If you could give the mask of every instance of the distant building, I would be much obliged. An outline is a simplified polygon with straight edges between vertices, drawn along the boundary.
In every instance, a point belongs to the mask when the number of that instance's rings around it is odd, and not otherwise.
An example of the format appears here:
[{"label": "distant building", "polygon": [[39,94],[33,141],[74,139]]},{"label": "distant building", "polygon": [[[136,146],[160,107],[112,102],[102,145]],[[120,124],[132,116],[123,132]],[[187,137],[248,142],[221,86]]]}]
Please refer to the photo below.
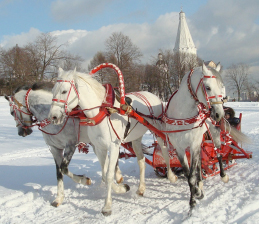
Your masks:
[{"label": "distant building", "polygon": [[187,53],[197,55],[197,50],[192,39],[186,20],[185,14],[181,9],[181,12],[179,14],[179,22],[177,35],[175,43],[174,52]]},{"label": "distant building", "polygon": [[217,67],[216,63],[211,60],[212,61],[207,61],[203,63],[207,66],[210,66],[212,68],[216,68]]},{"label": "distant building", "polygon": [[158,61],[156,62],[156,66],[159,68],[162,73],[167,74],[168,70],[168,66],[166,62],[164,61],[162,53],[159,53],[158,56]]}]

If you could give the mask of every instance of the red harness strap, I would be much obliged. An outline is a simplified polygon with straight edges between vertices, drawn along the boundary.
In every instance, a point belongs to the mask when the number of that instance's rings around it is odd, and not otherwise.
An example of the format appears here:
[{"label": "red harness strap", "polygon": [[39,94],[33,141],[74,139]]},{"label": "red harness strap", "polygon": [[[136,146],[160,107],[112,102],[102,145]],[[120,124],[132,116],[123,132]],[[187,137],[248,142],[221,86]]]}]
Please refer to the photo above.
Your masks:
[{"label": "red harness strap", "polygon": [[55,102],[64,103],[64,105],[65,113],[68,114],[68,99],[72,89],[73,88],[75,92],[78,99],[79,101],[80,99],[80,97],[78,92],[76,88],[74,80],[57,80],[57,82],[67,82],[71,84],[70,89],[68,93],[67,99],[66,100],[56,99],[58,98],[53,98],[52,101]]},{"label": "red harness strap", "polygon": [[[99,124],[103,121],[105,117],[110,115],[110,114],[106,108],[109,107],[113,107],[113,106],[115,99],[115,95],[112,87],[111,84],[105,84],[104,86],[106,89],[106,93],[104,99],[104,100],[101,106],[95,107],[90,109],[86,109],[82,110],[78,107],[74,108],[69,114],[69,117],[76,117],[80,119],[80,125],[87,126],[94,126]],[[91,118],[86,117],[86,116],[84,113],[85,110],[91,110],[96,108],[100,107],[99,112],[96,116],[95,116]]]},{"label": "red harness strap", "polygon": [[161,103],[162,109],[162,113],[157,117],[154,116],[154,112],[152,107],[148,99],[142,94],[138,92],[133,92],[126,94],[126,95],[130,94],[128,95],[133,95],[137,97],[143,101],[146,105],[147,108],[149,109],[150,115],[147,115],[142,113],[138,111],[135,112],[142,116],[152,119],[159,120],[161,120],[164,112],[164,107],[162,101]]}]

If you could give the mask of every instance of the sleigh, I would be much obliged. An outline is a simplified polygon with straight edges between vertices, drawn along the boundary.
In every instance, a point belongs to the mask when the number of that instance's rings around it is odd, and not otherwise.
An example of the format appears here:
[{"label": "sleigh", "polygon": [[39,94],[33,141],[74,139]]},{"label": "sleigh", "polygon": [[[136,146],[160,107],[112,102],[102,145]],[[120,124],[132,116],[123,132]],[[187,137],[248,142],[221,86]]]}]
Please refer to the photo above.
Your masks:
[{"label": "sleigh", "polygon": [[[222,156],[222,160],[224,163],[224,171],[236,165],[237,164],[235,160],[244,158],[248,159],[252,158],[252,152],[246,151],[225,131],[221,131],[220,135],[221,141],[221,146],[220,153]],[[220,173],[217,156],[212,140],[206,138],[205,134],[201,146],[201,155],[202,175],[204,179],[209,177],[214,176]],[[162,177],[167,177],[167,167],[164,159],[162,155],[161,149],[156,140],[151,146],[147,146],[142,144],[143,153],[145,154],[145,162],[149,165],[153,167],[156,174]],[[181,166],[174,148],[172,145],[169,145],[170,166],[172,170],[177,175],[182,175]],[[125,150],[120,152],[120,158],[125,158],[136,157],[133,149],[130,143],[121,144],[124,149]],[[236,129],[240,131],[241,129],[241,124],[242,114],[241,112],[239,118],[241,122],[237,125]],[[190,153],[187,148],[186,153],[189,165],[190,163]],[[126,153],[125,148],[127,151]]]}]

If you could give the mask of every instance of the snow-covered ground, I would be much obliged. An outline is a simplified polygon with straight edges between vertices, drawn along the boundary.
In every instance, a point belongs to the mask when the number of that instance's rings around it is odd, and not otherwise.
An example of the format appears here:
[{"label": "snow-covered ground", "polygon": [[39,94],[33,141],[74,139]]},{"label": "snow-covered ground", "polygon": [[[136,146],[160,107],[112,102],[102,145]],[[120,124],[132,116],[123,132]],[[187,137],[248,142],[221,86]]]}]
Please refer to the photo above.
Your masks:
[{"label": "snow-covered ground", "polygon": [[[170,223],[179,224],[183,223],[208,224],[214,223],[233,224],[251,223],[255,224],[259,223],[259,146],[259,103],[230,103],[226,104],[235,109],[237,115],[243,112],[242,131],[254,140],[253,145],[243,145],[243,148],[253,152],[253,158],[249,160],[237,160],[237,165],[227,171],[230,178],[229,183],[225,184],[221,181],[219,176],[211,177],[204,181],[205,198],[197,202],[197,206],[191,217],[187,217],[189,209],[189,188],[186,180],[180,179],[174,184],[170,184],[167,179],[157,177],[151,166],[146,166],[146,191],[143,198],[135,194],[139,180],[139,170],[136,158],[120,160],[119,164],[124,177],[124,182],[131,187],[130,191],[123,195],[113,194],[113,211],[111,216],[105,218],[101,213],[106,193],[106,189],[101,180],[101,169],[98,161],[92,150],[87,155],[76,152],[69,166],[72,173],[84,174],[92,179],[92,186],[84,186],[75,183],[65,175],[65,198],[63,204],[56,209],[49,204],[56,198],[56,174],[55,165],[51,154],[42,137],[42,133],[35,128],[31,135],[24,138],[18,136],[14,121],[9,112],[8,102],[0,96],[0,224],[7,224],[65,224],[77,223],[100,224],[121,224],[125,223],[144,224],[166,224]],[[153,140],[153,136],[147,133],[144,138],[144,142],[151,144]]]}]

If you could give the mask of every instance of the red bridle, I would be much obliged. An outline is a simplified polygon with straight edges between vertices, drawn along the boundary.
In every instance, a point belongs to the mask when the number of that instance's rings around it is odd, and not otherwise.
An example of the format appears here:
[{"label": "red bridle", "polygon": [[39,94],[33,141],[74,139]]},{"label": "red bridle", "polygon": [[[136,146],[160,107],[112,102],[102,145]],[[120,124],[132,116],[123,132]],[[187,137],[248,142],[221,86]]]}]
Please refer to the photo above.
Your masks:
[{"label": "red bridle", "polygon": [[[198,104],[201,103],[198,98],[197,95],[198,89],[201,87],[207,103],[207,106],[210,110],[211,106],[211,105],[218,104],[223,104],[223,96],[221,93],[220,95],[208,96],[204,83],[204,78],[217,78],[214,76],[208,76],[204,75],[200,80],[196,89],[195,92],[193,90],[191,84],[191,77],[193,73],[193,70],[191,70],[188,76],[187,83],[189,92],[190,92],[193,98]],[[215,98],[221,98],[221,101],[219,101],[213,102],[209,100],[213,99]]]},{"label": "red bridle", "polygon": [[[119,79],[120,91],[120,101],[123,106],[125,103],[125,94],[124,79],[121,70],[115,65],[111,63],[104,63],[100,65],[91,70],[89,74],[92,75],[104,68],[110,68],[114,70],[117,74]],[[60,79],[56,81],[59,82],[66,82],[71,84],[66,100],[63,100],[55,98],[52,99],[53,102],[62,103],[64,103],[65,114],[68,116],[69,114],[68,110],[68,106],[76,97],[68,103],[69,96],[71,92],[72,88],[73,88],[79,101],[80,100],[79,93],[75,85],[75,84],[74,80],[62,80]],[[124,114],[125,114],[125,110],[124,112],[121,108],[119,113]]]},{"label": "red bridle", "polygon": [[59,80],[56,81],[59,82],[65,82],[70,83],[71,86],[70,87],[66,100],[63,100],[55,98],[52,99],[53,102],[62,103],[64,103],[65,114],[67,115],[69,114],[68,109],[69,102],[68,104],[68,102],[69,96],[71,92],[72,88],[73,88],[76,94],[76,97],[73,99],[72,99],[70,103],[77,97],[79,102],[80,98],[79,93],[75,85],[74,80],[68,81],[70,80],[63,80],[59,79]]},{"label": "red bridle", "polygon": [[[13,109],[15,121],[19,122],[17,126],[23,126],[21,127],[25,129],[35,126],[33,125],[34,121],[32,119],[28,121],[23,119],[22,117],[22,113],[30,116],[31,118],[33,115],[29,109],[28,100],[29,93],[31,92],[31,89],[29,89],[26,94],[25,97],[25,106],[17,100],[14,96],[10,97],[9,96],[10,105]],[[26,108],[27,111],[23,111],[22,108]],[[28,123],[30,124],[28,125],[24,125]],[[19,111],[19,115],[18,113]]]}]

